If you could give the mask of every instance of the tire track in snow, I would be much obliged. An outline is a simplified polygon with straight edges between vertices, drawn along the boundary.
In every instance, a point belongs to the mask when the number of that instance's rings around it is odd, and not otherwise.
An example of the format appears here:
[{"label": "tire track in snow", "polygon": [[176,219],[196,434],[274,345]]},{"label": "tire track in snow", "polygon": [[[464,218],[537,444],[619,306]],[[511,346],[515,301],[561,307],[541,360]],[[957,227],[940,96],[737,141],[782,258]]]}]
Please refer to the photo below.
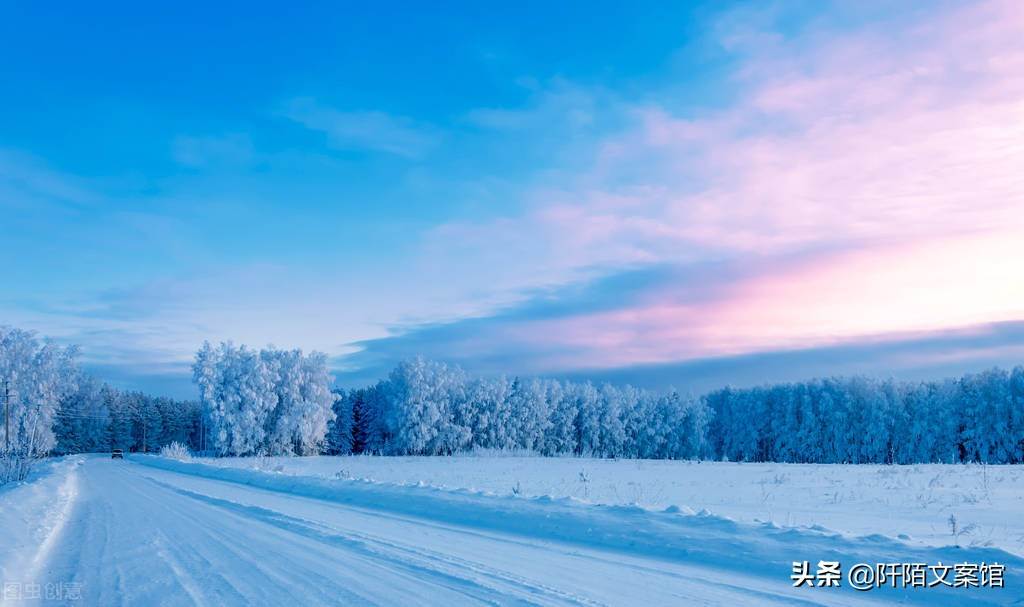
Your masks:
[{"label": "tire track in snow", "polygon": [[[435,551],[404,545],[365,533],[348,531],[323,523],[295,517],[273,510],[222,499],[176,487],[150,478],[152,482],[183,495],[297,533],[333,544],[343,539],[347,548],[357,547],[363,552],[368,551],[392,564],[399,562],[406,566],[412,566],[417,571],[429,570],[449,578],[456,577],[461,580],[472,581],[438,569],[432,563],[445,563],[460,571],[470,571],[486,577],[498,583],[511,585],[523,592],[534,595],[550,604],[553,599],[561,604],[599,607],[605,604],[567,593],[546,585],[534,583],[521,576],[498,570],[476,562]],[[492,587],[486,587],[491,593],[498,589]],[[378,547],[388,548],[391,554],[378,548]]]},{"label": "tire track in snow", "polygon": [[[585,559],[652,575],[669,577],[691,586],[697,584],[744,596],[759,603],[766,602],[808,606],[827,605],[872,605],[878,602],[870,597],[853,595],[831,596],[825,604],[812,598],[799,598],[767,590],[700,577],[695,578],[692,571],[685,575],[670,569],[641,564],[625,558],[615,559],[597,552],[587,551],[553,542],[538,543],[509,536],[481,531],[470,528],[457,528],[426,519],[420,519],[394,513],[296,495],[289,499],[306,500],[327,504],[336,509],[353,511],[377,518],[437,529],[446,532],[533,549],[540,547],[572,558]],[[277,511],[214,497],[177,487],[154,478],[146,472],[138,472],[144,477],[169,489],[199,500],[208,501],[248,515],[286,519],[291,523],[319,529],[318,533],[326,532],[382,546],[414,556],[428,563],[435,561],[446,562],[457,568],[476,571],[491,578],[532,590],[550,591],[550,598],[579,605],[603,605],[603,603],[561,591],[509,573],[490,568],[482,564],[439,552],[397,543],[367,533],[341,529],[318,521],[296,518]],[[176,476],[190,477],[177,471],[160,471]],[[258,487],[246,487],[247,490],[267,491]],[[680,600],[692,600],[693,597],[681,596]]]},{"label": "tire track in snow", "polygon": [[40,579],[40,574],[45,564],[50,558],[54,547],[66,526],[77,501],[79,490],[78,470],[84,463],[81,458],[68,459],[66,464],[69,468],[59,489],[55,500],[49,502],[45,518],[45,525],[42,529],[44,533],[38,548],[33,555],[28,565],[22,573],[22,579],[29,581],[35,581]]},{"label": "tire track in snow", "polygon": [[[191,567],[181,569],[181,573],[191,578],[194,573],[201,573],[207,583],[204,594],[215,594],[215,599],[196,601],[196,605],[211,604],[216,605],[237,600],[245,604],[251,604],[258,593],[254,593],[257,585],[219,572],[217,563],[201,553],[220,553],[218,561],[222,563],[226,560],[245,564],[254,570],[265,580],[274,580],[279,588],[296,587],[296,581],[306,582],[298,587],[315,594],[318,601],[324,604],[337,602],[341,597],[351,604],[373,604],[367,598],[343,587],[334,580],[311,569],[289,569],[290,578],[271,565],[271,561],[250,550],[239,547],[239,537],[209,521],[204,517],[189,516],[188,511],[182,512],[168,506],[165,494],[148,492],[137,486],[132,486],[137,497],[152,504],[151,512],[159,512],[176,520],[168,527],[181,529],[183,525],[188,525],[191,532],[201,534],[200,541],[193,542],[189,550],[177,549],[178,556],[177,565],[182,566],[181,558],[189,559]],[[162,541],[165,546],[179,545],[181,542],[172,542],[166,534],[158,530],[156,534],[157,543]],[[210,589],[211,578],[216,578],[218,585]],[[195,593],[200,594],[200,585],[194,583]],[[301,579],[294,579],[297,572]]]},{"label": "tire track in snow", "polygon": [[[390,567],[401,567],[420,578],[424,575],[444,581],[446,586],[463,592],[488,604],[508,604],[541,605],[522,598],[508,595],[503,598],[515,599],[514,604],[496,600],[492,597],[502,593],[498,587],[483,585],[475,580],[454,574],[436,567],[430,562],[436,560],[456,565],[461,565],[443,556],[439,558],[371,536],[347,532],[311,521],[294,517],[268,509],[238,503],[178,488],[153,480],[157,484],[188,497],[274,526],[292,533],[296,533],[333,546],[339,546],[385,563]],[[473,570],[498,582],[516,585],[519,590],[534,594],[541,594],[543,599],[550,601],[555,598],[564,604],[579,605],[601,605],[590,601],[584,602],[568,594],[555,591],[546,593],[544,589],[527,583],[521,579],[488,570],[477,564]],[[379,546],[390,548],[392,552],[380,550]],[[468,587],[474,590],[467,592]]]},{"label": "tire track in snow", "polygon": [[[249,521],[257,521],[268,524],[287,535],[299,535],[339,548],[339,542],[325,541],[326,534],[313,532],[312,528],[298,524],[299,520],[284,522],[285,516],[279,515],[280,520],[274,520],[270,517],[255,515],[251,512],[244,511],[247,507],[179,489],[151,478],[143,476],[148,481],[164,489],[217,508],[226,510]],[[442,575],[446,581],[456,580],[456,584],[448,583],[442,585],[479,600],[485,604],[497,605],[516,604],[497,601],[493,598],[494,589],[479,587],[488,592],[466,592],[465,586],[473,582],[441,572],[434,572]],[[252,559],[232,547],[231,538],[223,538],[228,541],[218,542],[226,549],[236,553],[239,558],[248,561]],[[283,585],[295,581],[282,578],[271,571],[263,570],[264,574],[272,578],[277,578]],[[409,568],[413,574],[410,578],[420,582],[425,581],[421,575],[414,575],[423,569]],[[351,543],[341,546],[348,549],[359,544],[359,539],[338,537],[341,539],[349,539]],[[395,561],[385,558],[384,563],[390,570],[395,566]],[[257,560],[252,560],[253,564],[262,570],[264,569]],[[364,545],[359,554],[363,554],[371,548]],[[349,599],[365,600],[365,598],[353,596]],[[529,605],[536,605],[533,603],[525,603]]]}]

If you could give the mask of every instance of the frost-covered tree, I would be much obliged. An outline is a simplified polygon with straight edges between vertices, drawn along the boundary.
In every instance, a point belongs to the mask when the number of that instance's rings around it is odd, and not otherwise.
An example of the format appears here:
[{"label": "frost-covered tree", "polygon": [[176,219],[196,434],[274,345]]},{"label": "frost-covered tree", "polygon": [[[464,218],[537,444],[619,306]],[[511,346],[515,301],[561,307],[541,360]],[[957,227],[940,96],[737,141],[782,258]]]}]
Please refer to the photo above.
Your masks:
[{"label": "frost-covered tree", "polygon": [[599,428],[599,454],[604,457],[621,457],[629,455],[626,451],[626,437],[624,421],[625,411],[634,404],[625,400],[625,392],[609,384],[603,384],[598,392],[596,405]]},{"label": "frost-covered tree", "polygon": [[[368,388],[356,389],[348,391],[344,402],[348,414],[351,427],[349,444],[351,452],[357,454],[368,452],[379,452],[382,443],[381,434],[380,410],[375,402],[380,399],[376,396],[378,391],[374,385]],[[340,420],[342,414],[336,411]]]},{"label": "frost-covered tree", "polygon": [[111,420],[103,395],[103,384],[91,376],[79,374],[76,390],[60,401],[54,427],[56,442],[54,449],[56,453],[74,453],[104,451],[109,448],[108,428]]},{"label": "frost-covered tree", "polygon": [[210,423],[213,448],[221,454],[242,455],[257,453],[285,453],[306,454],[317,453],[322,448],[330,421],[334,419],[333,405],[336,397],[331,390],[332,379],[327,369],[326,356],[316,352],[305,357],[300,350],[284,351],[268,348],[258,351],[225,343],[215,348],[206,343],[197,353],[193,369],[193,378],[198,387],[205,417]]},{"label": "frost-covered tree", "polygon": [[399,364],[391,373],[384,385],[384,398],[386,403],[385,424],[390,438],[384,447],[387,452],[395,454],[422,454],[426,455],[449,454],[459,451],[469,443],[472,436],[471,429],[455,423],[453,413],[465,397],[465,377],[461,370],[439,363],[417,358]]},{"label": "frost-covered tree", "polygon": [[517,439],[518,430],[512,422],[511,401],[511,385],[504,376],[493,378],[478,378],[468,382],[465,388],[465,396],[455,401],[452,421],[457,427],[469,429],[468,441],[472,446],[493,449],[509,449],[514,447]]},{"label": "frost-covered tree", "polygon": [[573,424],[574,432],[575,454],[585,456],[599,456],[601,452],[601,428],[600,411],[598,405],[598,392],[590,382],[579,384],[567,384],[566,389],[567,397],[572,400],[576,416]]},{"label": "frost-covered tree", "polygon": [[1009,372],[996,369],[945,381],[907,383],[858,377],[831,379],[742,390],[718,390],[704,398],[714,413],[708,436],[712,452],[730,459],[848,463],[982,462],[994,463],[1024,463],[1024,369],[1018,367]]},{"label": "frost-covered tree", "polygon": [[273,454],[297,454],[302,455],[318,453],[322,447],[328,431],[328,425],[335,417],[333,405],[337,397],[331,390],[332,379],[327,369],[325,354],[315,353],[306,356],[299,350],[285,351],[268,348],[260,351],[260,357],[271,379],[277,402],[268,415],[266,423],[266,452]]},{"label": "frost-covered tree", "polygon": [[0,446],[0,483],[24,477],[32,460],[48,453],[56,445],[56,437],[53,430],[60,403],[76,391],[80,374],[75,363],[76,349],[59,346],[52,342],[39,340],[33,333],[7,327],[0,327],[0,392],[6,388],[10,396],[8,418],[1,430],[3,434]]},{"label": "frost-covered tree", "polygon": [[[352,453],[354,448],[355,440],[355,431],[353,417],[353,412],[357,398],[355,390],[346,394],[344,390],[335,390],[335,401],[331,408],[335,416],[332,421],[328,423],[327,433],[325,439],[325,452],[330,455],[342,455]],[[360,451],[366,440],[360,436]]]},{"label": "frost-covered tree", "polygon": [[1011,371],[1008,379],[1010,396],[1008,429],[1009,435],[1006,442],[1007,443],[1008,461],[1015,462],[1024,462],[1024,367],[1018,366]]},{"label": "frost-covered tree", "polygon": [[149,452],[159,450],[161,437],[163,433],[163,421],[156,399],[140,392],[130,392],[123,395],[123,400],[131,417],[132,429],[132,442],[131,449],[140,452]]},{"label": "frost-covered tree", "polygon": [[[193,375],[200,390],[203,414],[192,416],[194,429],[199,419],[209,420],[215,448],[222,454],[271,453],[316,453],[325,445],[330,453],[450,454],[475,448],[535,450],[543,454],[673,459],[710,458],[749,461],[848,463],[977,462],[1024,463],[1024,367],[1007,372],[995,370],[942,382],[903,383],[862,377],[822,379],[741,389],[725,388],[696,399],[674,391],[658,394],[632,388],[534,379],[494,377],[469,378],[460,368],[418,358],[403,362],[376,385],[333,395],[323,355],[304,357],[299,351],[251,350],[223,344],[216,349],[206,344],[197,354]],[[163,436],[180,435],[182,425],[168,404],[156,400]],[[130,407],[131,398],[103,398],[111,415],[110,442],[115,444],[121,409]]]},{"label": "frost-covered tree", "polygon": [[197,404],[193,401],[179,401],[164,397],[154,398],[157,410],[161,418],[161,425],[162,431],[157,446],[162,447],[176,442],[186,446],[198,450],[194,443],[193,435],[196,430],[199,412]]},{"label": "frost-covered tree", "polygon": [[133,413],[124,395],[109,386],[104,386],[101,390],[103,401],[111,416],[111,421],[108,428],[109,444],[111,449],[129,450],[133,447],[132,420]]},{"label": "frost-covered tree", "polygon": [[353,453],[362,453],[383,454],[386,450],[386,446],[391,444],[393,438],[387,422],[389,407],[387,398],[388,390],[386,381],[381,381],[376,384],[366,388],[354,390],[349,393],[352,401],[353,437]]},{"label": "frost-covered tree", "polygon": [[577,402],[572,393],[564,388],[562,383],[552,380],[546,384],[547,400],[550,416],[544,436],[543,453],[547,455],[553,455],[577,452],[577,445],[575,423],[577,416]]},{"label": "frost-covered tree", "polygon": [[549,424],[548,419],[550,412],[546,386],[541,380],[516,378],[511,384],[508,396],[509,427],[513,430],[508,443],[511,447],[531,451],[543,449],[544,436]]},{"label": "frost-covered tree", "polygon": [[275,389],[275,370],[264,361],[259,352],[242,346],[236,347],[230,343],[222,343],[216,350],[206,343],[199,351],[193,369],[193,374],[200,391],[200,400],[203,404],[211,424],[212,447],[221,454],[246,455],[262,452],[266,449],[266,429],[267,421],[277,404],[277,393]]}]

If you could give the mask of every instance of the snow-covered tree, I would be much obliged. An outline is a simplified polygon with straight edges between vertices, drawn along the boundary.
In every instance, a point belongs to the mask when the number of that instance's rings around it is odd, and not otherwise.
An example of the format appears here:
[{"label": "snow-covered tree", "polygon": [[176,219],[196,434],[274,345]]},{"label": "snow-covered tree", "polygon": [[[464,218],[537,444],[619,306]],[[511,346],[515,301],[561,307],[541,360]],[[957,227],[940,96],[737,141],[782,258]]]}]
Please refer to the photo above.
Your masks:
[{"label": "snow-covered tree", "polygon": [[577,451],[577,445],[575,423],[577,416],[577,402],[572,393],[564,388],[562,383],[553,380],[546,383],[547,400],[550,416],[544,436],[543,451],[544,455],[554,455],[566,453],[573,453]]},{"label": "snow-covered tree", "polygon": [[472,435],[470,428],[454,423],[453,411],[465,397],[465,376],[459,369],[420,358],[416,358],[399,364],[391,373],[384,387],[386,406],[385,423],[390,439],[384,448],[387,452],[397,454],[423,454],[428,455],[449,454],[459,451],[469,443]]},{"label": "snow-covered tree", "polygon": [[110,423],[110,416],[102,393],[103,385],[93,377],[79,373],[76,390],[60,401],[53,430],[56,438],[55,453],[74,453],[104,451],[109,448],[108,428]]},{"label": "snow-covered tree", "polygon": [[[353,411],[356,390],[346,394],[344,390],[335,390],[335,401],[331,408],[335,416],[332,421],[328,423],[327,433],[325,439],[325,452],[330,455],[343,455],[352,453],[355,439],[354,432]],[[360,450],[365,443],[365,439],[361,438]]]},{"label": "snow-covered tree", "polygon": [[257,453],[290,453],[305,454],[318,453],[323,445],[330,421],[334,419],[332,407],[336,397],[331,390],[332,379],[327,369],[325,354],[315,353],[305,356],[299,350],[285,351],[268,348],[258,351],[224,342],[216,349],[206,343],[197,353],[193,369],[193,378],[199,389],[205,417],[210,421],[213,446],[220,454],[243,455]]},{"label": "snow-covered tree", "polygon": [[513,423],[510,397],[512,384],[503,376],[493,378],[478,378],[471,381],[466,385],[464,398],[458,399],[455,403],[452,421],[457,427],[469,429],[468,442],[473,446],[494,449],[508,449],[514,447],[517,439],[518,430]]},{"label": "snow-covered tree", "polygon": [[302,455],[318,453],[322,447],[328,431],[328,425],[334,418],[333,404],[337,397],[331,390],[332,379],[327,369],[325,355],[316,352],[305,357],[300,350],[285,351],[267,348],[260,352],[260,357],[272,379],[277,401],[266,420],[266,452],[273,454],[297,454]]},{"label": "snow-covered tree", "polygon": [[545,384],[541,380],[516,378],[511,384],[508,400],[509,419],[507,423],[511,430],[508,445],[515,448],[533,451],[543,449],[544,436],[549,424],[548,419],[550,413]]},{"label": "snow-covered tree", "polygon": [[32,460],[49,452],[56,445],[56,437],[53,430],[60,403],[75,392],[80,375],[75,363],[76,349],[63,347],[49,341],[40,341],[33,333],[7,327],[0,327],[0,394],[9,394],[9,409],[7,421],[0,430],[3,434],[0,449],[0,483],[24,477]]},{"label": "snow-covered tree", "polygon": [[[725,388],[696,399],[673,391],[661,395],[633,388],[533,379],[494,377],[470,378],[458,368],[418,358],[398,364],[387,379],[367,388],[351,390],[336,404],[329,390],[324,359],[275,350],[253,351],[224,344],[215,349],[207,345],[197,353],[194,374],[220,453],[272,452],[306,453],[318,451],[326,432],[331,453],[449,454],[477,447],[534,449],[546,455],[572,454],[607,457],[680,458],[718,458],[730,460],[841,463],[981,462],[1024,463],[1024,368],[990,371],[943,382],[904,383],[860,377],[822,379],[741,389]],[[118,404],[109,404],[113,439]]]},{"label": "snow-covered tree", "polygon": [[633,404],[625,400],[623,391],[609,384],[603,384],[599,390],[597,396],[597,417],[600,430],[599,439],[599,454],[604,457],[621,457],[626,456],[626,438],[624,420],[626,410]]}]

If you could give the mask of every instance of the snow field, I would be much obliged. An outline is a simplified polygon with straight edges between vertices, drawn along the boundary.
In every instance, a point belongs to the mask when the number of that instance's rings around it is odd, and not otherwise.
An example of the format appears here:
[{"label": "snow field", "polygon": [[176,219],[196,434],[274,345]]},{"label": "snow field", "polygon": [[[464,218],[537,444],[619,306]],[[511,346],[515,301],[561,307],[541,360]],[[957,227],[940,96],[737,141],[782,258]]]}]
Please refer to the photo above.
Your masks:
[{"label": "snow field", "polygon": [[[567,498],[587,503],[624,506],[635,505],[656,511],[672,507],[686,513],[707,512],[749,523],[768,523],[783,527],[823,528],[850,536],[882,534],[914,545],[996,547],[1021,556],[1024,550],[1024,466],[927,464],[910,466],[786,464],[568,458],[469,456],[435,457],[320,456],[316,457],[210,458],[195,460],[213,466],[255,469],[279,474],[334,479],[360,479],[383,483],[469,491],[501,496]],[[956,520],[955,535],[950,520]]]}]

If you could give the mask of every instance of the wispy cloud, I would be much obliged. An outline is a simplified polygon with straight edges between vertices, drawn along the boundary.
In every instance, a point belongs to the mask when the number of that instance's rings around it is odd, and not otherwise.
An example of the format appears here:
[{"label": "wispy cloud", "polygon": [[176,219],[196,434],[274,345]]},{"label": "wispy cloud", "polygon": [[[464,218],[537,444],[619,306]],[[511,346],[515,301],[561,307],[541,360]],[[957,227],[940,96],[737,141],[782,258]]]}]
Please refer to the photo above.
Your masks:
[{"label": "wispy cloud", "polygon": [[[667,103],[618,104],[627,125],[590,144],[599,149],[589,170],[533,193],[525,213],[489,222],[453,222],[436,230],[431,247],[451,250],[452,265],[469,274],[500,266],[502,280],[519,279],[518,287],[563,284],[651,264],[687,264],[727,260],[759,267],[758,273],[736,281],[714,305],[696,306],[675,301],[671,292],[653,295],[650,303],[516,327],[515,340],[531,342],[538,351],[568,351],[569,356],[545,359],[549,367],[614,366],[804,346],[912,329],[930,330],[1024,317],[1024,297],[1009,261],[1022,254],[1019,236],[1024,230],[1024,79],[1024,15],[1013,2],[990,2],[935,12],[922,21],[887,23],[856,31],[803,31],[795,38],[730,26],[728,44],[742,55],[734,78],[743,91],[736,104],[712,111],[680,116]],[[785,260],[795,255],[812,259],[797,266]],[[472,258],[456,253],[463,247],[477,252]]]},{"label": "wispy cloud", "polygon": [[[420,327],[360,343],[361,350],[338,361],[341,380],[351,386],[385,375],[394,361],[418,354],[456,362],[481,373],[516,373],[598,379],[662,389],[670,386],[701,391],[726,385],[747,385],[801,379],[817,375],[867,374],[913,378],[938,377],[983,369],[994,365],[1013,366],[1024,360],[1024,321],[958,325],[954,328],[904,330],[826,339],[767,340],[771,347],[756,347],[764,343],[763,318],[753,317],[732,327],[707,320],[707,311],[715,307],[742,269],[715,268],[691,273],[662,269],[654,272],[638,271],[598,281],[592,287],[554,292],[488,317]],[[706,333],[726,329],[709,346]],[[666,298],[665,288],[674,284],[677,292]],[[753,325],[760,331],[749,336],[742,333]]]},{"label": "wispy cloud", "polygon": [[[805,40],[773,41],[766,57],[753,48],[737,71],[744,91],[736,105],[696,116],[678,116],[669,106],[652,104],[622,108],[637,117],[637,123],[599,142],[606,154],[560,198],[547,197],[525,221],[547,227],[541,234],[570,230],[575,239],[619,245],[626,243],[659,259],[670,249],[768,253],[826,242],[861,242],[889,238],[912,238],[1021,225],[1024,178],[1017,169],[1024,154],[1024,110],[1018,102],[1024,92],[1024,54],[1018,39],[1024,28],[1019,9],[1010,3],[992,3],[941,15],[902,31],[838,33],[812,36],[820,42],[808,53]],[[630,173],[638,163],[648,166],[647,173]]]},{"label": "wispy cloud", "polygon": [[472,109],[465,117],[469,123],[482,128],[527,131],[534,135],[539,131],[547,131],[583,128],[595,125],[601,111],[600,105],[602,101],[597,91],[576,85],[562,78],[557,78],[544,85],[531,79],[520,79],[519,83],[524,90],[530,93],[528,103],[522,107],[497,107]]},{"label": "wispy cloud", "polygon": [[61,208],[98,202],[99,197],[94,194],[84,180],[56,171],[47,166],[45,162],[29,154],[15,150],[0,148],[0,205],[18,210],[46,207]]},{"label": "wispy cloud", "polygon": [[219,166],[246,166],[255,159],[255,149],[251,140],[247,135],[235,133],[218,136],[203,135],[205,136],[183,135],[176,137],[172,143],[172,158],[181,165],[192,168],[207,168]]},{"label": "wispy cloud", "polygon": [[866,374],[912,380],[952,377],[997,366],[1007,367],[1019,364],[1024,357],[1024,323],[1015,322],[977,326],[963,329],[915,334],[904,334],[817,347],[767,351],[732,356],[604,369],[582,369],[567,376],[622,383],[658,389],[672,387],[698,393],[726,386],[748,386],[776,382],[805,380],[811,377]]},{"label": "wispy cloud", "polygon": [[284,115],[310,129],[324,133],[332,147],[345,150],[369,150],[397,155],[410,158],[417,158],[427,153],[440,142],[440,134],[436,128],[418,123],[408,118],[377,111],[342,111],[325,106],[310,98],[297,98],[288,104]]}]

